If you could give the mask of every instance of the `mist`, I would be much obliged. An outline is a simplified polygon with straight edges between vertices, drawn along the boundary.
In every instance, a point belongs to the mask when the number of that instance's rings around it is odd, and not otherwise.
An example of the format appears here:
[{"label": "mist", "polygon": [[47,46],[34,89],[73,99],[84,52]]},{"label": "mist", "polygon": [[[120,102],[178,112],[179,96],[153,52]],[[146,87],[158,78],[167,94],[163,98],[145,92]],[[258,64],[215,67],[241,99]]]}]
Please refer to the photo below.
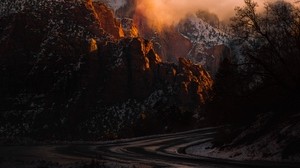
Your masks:
[{"label": "mist", "polygon": [[[217,0],[137,0],[137,11],[146,17],[149,26],[158,28],[159,29],[163,27],[170,26],[178,24],[178,22],[189,14],[195,13],[196,11],[201,10],[207,11],[211,13],[215,13],[219,17],[220,21],[226,22],[230,20],[228,19],[233,16],[235,11],[233,10],[237,6],[243,6],[245,0],[221,0],[223,1]],[[263,4],[268,0],[256,0],[259,6],[259,10],[263,9]],[[294,0],[290,0],[294,2]]]}]

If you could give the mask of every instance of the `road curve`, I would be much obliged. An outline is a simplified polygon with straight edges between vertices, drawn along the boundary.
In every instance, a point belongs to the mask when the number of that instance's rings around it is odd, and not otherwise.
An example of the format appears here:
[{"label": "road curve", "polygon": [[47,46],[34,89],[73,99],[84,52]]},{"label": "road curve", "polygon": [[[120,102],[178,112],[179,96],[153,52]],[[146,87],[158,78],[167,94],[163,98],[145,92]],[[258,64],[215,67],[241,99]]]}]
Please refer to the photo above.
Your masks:
[{"label": "road curve", "polygon": [[39,159],[61,163],[70,163],[78,161],[87,161],[93,159],[114,163],[134,165],[143,165],[149,167],[191,167],[212,168],[216,168],[220,167],[224,168],[265,167],[281,167],[300,167],[296,165],[284,163],[264,162],[246,161],[235,161],[223,159],[218,159],[206,157],[193,156],[185,153],[185,148],[205,142],[211,141],[219,128],[204,128],[190,131],[172,134],[158,135],[131,139],[105,142],[89,143],[85,142],[68,144],[56,145],[28,146],[0,146],[0,160],[14,159],[19,160],[31,161],[38,158]]}]

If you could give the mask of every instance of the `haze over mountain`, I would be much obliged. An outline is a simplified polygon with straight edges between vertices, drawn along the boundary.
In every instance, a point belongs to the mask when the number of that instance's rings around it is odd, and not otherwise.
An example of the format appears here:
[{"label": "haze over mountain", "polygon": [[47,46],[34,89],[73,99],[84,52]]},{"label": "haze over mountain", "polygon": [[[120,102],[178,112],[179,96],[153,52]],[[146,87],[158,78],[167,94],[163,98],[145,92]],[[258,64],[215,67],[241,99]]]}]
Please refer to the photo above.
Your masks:
[{"label": "haze over mountain", "polygon": [[[199,10],[207,11],[211,13],[217,14],[221,21],[228,22],[230,17],[234,16],[234,10],[236,6],[242,6],[244,2],[241,0],[225,0],[221,1],[217,0],[192,0],[194,1],[186,0],[163,0],[165,1],[157,0],[136,0],[136,10],[144,15],[150,27],[154,27],[160,31],[164,26],[170,27],[168,26],[175,26],[183,19],[188,15],[196,12]],[[116,10],[127,3],[127,0],[99,0],[108,3],[112,6],[114,10]],[[259,6],[258,10],[263,10],[263,4],[267,2],[272,2],[272,0],[264,0],[262,1],[257,1]],[[288,0],[288,2],[293,2],[296,0]],[[131,1],[128,3],[132,3]]]}]

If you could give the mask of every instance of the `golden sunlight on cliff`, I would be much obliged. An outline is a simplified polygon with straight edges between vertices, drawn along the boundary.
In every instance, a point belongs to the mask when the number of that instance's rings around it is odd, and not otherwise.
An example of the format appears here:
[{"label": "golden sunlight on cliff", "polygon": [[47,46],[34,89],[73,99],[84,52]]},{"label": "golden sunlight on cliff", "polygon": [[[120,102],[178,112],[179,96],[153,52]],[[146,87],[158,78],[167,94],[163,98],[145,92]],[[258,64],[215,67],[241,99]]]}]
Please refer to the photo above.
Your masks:
[{"label": "golden sunlight on cliff", "polygon": [[90,41],[89,50],[90,52],[94,52],[98,50],[98,48],[96,40],[92,38]]}]

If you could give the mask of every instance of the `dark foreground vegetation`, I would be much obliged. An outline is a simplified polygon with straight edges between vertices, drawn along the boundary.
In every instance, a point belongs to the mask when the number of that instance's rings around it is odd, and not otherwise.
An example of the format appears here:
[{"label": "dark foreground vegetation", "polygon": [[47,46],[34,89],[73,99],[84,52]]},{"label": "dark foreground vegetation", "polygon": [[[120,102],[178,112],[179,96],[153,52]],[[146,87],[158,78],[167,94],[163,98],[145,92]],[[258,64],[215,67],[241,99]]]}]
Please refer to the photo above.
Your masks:
[{"label": "dark foreground vegetation", "polygon": [[[300,9],[293,4],[283,1],[270,2],[265,5],[263,12],[258,12],[256,3],[251,0],[245,0],[245,7],[236,7],[236,13],[232,20],[231,28],[234,33],[235,37],[232,42],[233,46],[237,44],[240,52],[236,59],[225,59],[222,64],[218,74],[217,73],[215,87],[216,93],[216,97],[207,107],[207,115],[210,120],[216,124],[230,124],[231,128],[224,131],[216,141],[216,145],[223,146],[229,150],[233,147],[250,145],[262,139],[267,135],[272,135],[268,141],[270,143],[274,141],[278,144],[284,144],[281,150],[282,154],[282,158],[287,158],[291,155],[299,155],[300,129],[299,124],[300,95],[299,97],[300,84]],[[261,150],[265,147],[262,145]]]}]

